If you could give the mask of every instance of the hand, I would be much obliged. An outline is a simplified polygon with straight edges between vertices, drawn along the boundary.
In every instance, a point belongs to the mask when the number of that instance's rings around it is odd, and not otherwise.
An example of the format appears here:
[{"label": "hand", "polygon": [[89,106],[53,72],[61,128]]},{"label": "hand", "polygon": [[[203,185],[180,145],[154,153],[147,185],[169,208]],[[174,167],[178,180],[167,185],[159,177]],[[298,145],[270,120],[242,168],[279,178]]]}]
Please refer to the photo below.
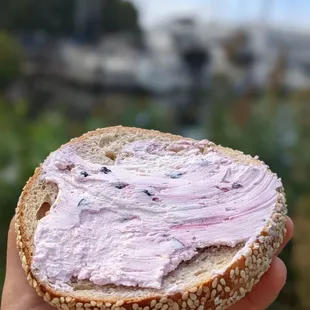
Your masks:
[{"label": "hand", "polygon": [[16,245],[16,235],[14,225],[14,218],[11,222],[8,235],[7,259],[6,270],[6,275],[5,282],[2,294],[1,310],[19,310],[23,309],[28,310],[55,310],[55,308],[46,303],[43,298],[39,297],[33,288],[29,284],[26,278],[25,273],[22,268],[21,262],[18,253]]},{"label": "hand", "polygon": [[[42,298],[38,296],[34,289],[30,287],[26,279],[25,274],[22,268],[16,245],[16,236],[14,228],[14,221],[12,220],[9,231],[8,238],[7,263],[6,277],[3,291],[1,309],[4,310],[18,310],[22,309],[41,310],[51,310],[55,309],[46,303]],[[286,268],[282,260],[275,256],[269,270],[262,278],[257,286],[245,297],[236,304],[229,308],[229,310],[264,310],[275,300],[286,281]],[[285,237],[279,253],[292,237],[293,233],[293,224],[289,217],[286,225],[287,233]]]},{"label": "hand", "polygon": [[[236,304],[230,307],[229,310],[265,310],[275,301],[286,282],[287,271],[285,265],[281,259],[276,256],[273,259],[271,266],[267,273],[263,276],[258,284],[247,295]],[[283,242],[277,254],[278,256],[282,250],[288,242],[292,237],[293,233],[293,224],[292,219],[288,218],[286,226],[287,232]]]}]

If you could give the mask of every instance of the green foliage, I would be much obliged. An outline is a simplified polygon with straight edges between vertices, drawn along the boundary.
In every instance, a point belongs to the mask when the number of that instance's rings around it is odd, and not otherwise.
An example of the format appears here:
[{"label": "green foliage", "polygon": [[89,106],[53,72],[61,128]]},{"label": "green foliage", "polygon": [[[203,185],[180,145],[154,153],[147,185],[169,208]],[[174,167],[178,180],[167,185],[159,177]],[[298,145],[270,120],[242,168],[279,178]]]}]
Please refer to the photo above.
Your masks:
[{"label": "green foliage", "polygon": [[[43,31],[49,35],[58,36],[70,35],[74,34],[76,1],[72,0],[46,0],[42,1],[38,0],[2,0],[0,14],[0,29],[4,29],[16,33],[32,33],[36,31]],[[116,0],[102,0],[103,6],[100,22],[100,28],[105,33],[113,33],[121,31],[131,32],[135,32],[139,31],[138,11],[132,3],[128,1]]]},{"label": "green foliage", "polygon": [[23,56],[21,48],[17,42],[9,35],[4,32],[0,32],[0,90],[4,89],[8,86],[16,79],[17,79],[20,73]]},{"label": "green foliage", "polygon": [[0,28],[19,33],[24,33],[42,30],[51,35],[63,35],[72,33],[73,29],[74,9],[74,0],[68,0],[64,1],[60,0],[47,0],[43,1],[37,0],[1,0],[0,21]]},{"label": "green foliage", "polygon": [[114,0],[106,0],[103,9],[102,14],[101,23],[103,30],[103,32],[107,33],[124,32],[135,32],[139,31],[138,16],[138,12],[134,5],[130,1]]}]

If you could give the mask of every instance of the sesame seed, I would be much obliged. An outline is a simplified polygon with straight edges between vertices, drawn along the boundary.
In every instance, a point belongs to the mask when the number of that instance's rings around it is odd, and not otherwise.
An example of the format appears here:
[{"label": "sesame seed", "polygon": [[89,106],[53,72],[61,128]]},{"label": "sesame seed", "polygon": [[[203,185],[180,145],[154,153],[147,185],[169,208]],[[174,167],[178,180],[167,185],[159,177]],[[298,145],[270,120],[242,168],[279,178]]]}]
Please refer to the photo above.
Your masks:
[{"label": "sesame seed", "polygon": [[198,289],[196,288],[198,287],[191,287],[193,288],[189,289],[189,292],[194,293],[196,293]]},{"label": "sesame seed", "polygon": [[137,310],[139,306],[139,305],[135,303],[135,304],[132,305],[133,310]]},{"label": "sesame seed", "polygon": [[238,277],[239,273],[239,268],[237,266],[235,269],[235,273]]},{"label": "sesame seed", "polygon": [[197,299],[197,296],[194,294],[192,293],[189,295],[191,300],[193,300],[193,301]]},{"label": "sesame seed", "polygon": [[186,309],[187,305],[185,301],[183,301],[182,304],[182,308],[185,309]]},{"label": "sesame seed", "polygon": [[67,303],[71,302],[72,300],[72,298],[70,297],[66,297],[65,299]]},{"label": "sesame seed", "polygon": [[202,297],[201,300],[202,305],[203,304],[206,303],[207,299],[206,297]]},{"label": "sesame seed", "polygon": [[244,279],[242,278],[240,278],[239,281],[240,284],[243,284],[244,283]]},{"label": "sesame seed", "polygon": [[215,310],[221,310],[222,308],[220,305],[216,307]]},{"label": "sesame seed", "polygon": [[187,302],[188,306],[190,306],[190,307],[194,305],[192,300],[190,299],[188,299]]},{"label": "sesame seed", "polygon": [[[56,305],[59,304],[60,304],[60,302],[59,298],[55,297],[56,298],[53,298],[51,302]],[[78,303],[77,302],[77,304],[78,304]]]},{"label": "sesame seed", "polygon": [[179,310],[179,306],[177,302],[174,302],[173,306],[173,310]]},{"label": "sesame seed", "polygon": [[163,304],[159,302],[159,304],[158,302],[155,306],[156,309],[158,309],[162,308]]},{"label": "sesame seed", "polygon": [[70,310],[67,304],[62,304],[61,308],[64,310]]},{"label": "sesame seed", "polygon": [[119,307],[123,305],[124,303],[124,301],[120,300],[116,302],[115,305],[117,307]]},{"label": "sesame seed", "polygon": [[245,293],[244,287],[243,289],[241,286],[239,290],[242,295]]},{"label": "sesame seed", "polygon": [[221,277],[220,282],[224,287],[226,284],[226,282],[224,278],[222,278]]},{"label": "sesame seed", "polygon": [[49,302],[51,299],[50,295],[46,295],[48,294],[46,293],[43,298],[45,300],[43,301]]},{"label": "sesame seed", "polygon": [[157,301],[156,300],[152,300],[150,304],[151,308],[152,308],[156,305]]},{"label": "sesame seed", "polygon": [[90,302],[91,306],[95,307],[97,304],[95,301],[92,301]]},{"label": "sesame seed", "polygon": [[86,308],[90,308],[91,306],[91,304],[89,303],[85,303],[84,306]]},{"label": "sesame seed", "polygon": [[37,283],[35,279],[34,280],[33,278],[32,283],[33,288],[37,288]]},{"label": "sesame seed", "polygon": [[203,289],[204,292],[206,293],[210,292],[210,290],[208,286],[204,286]]},{"label": "sesame seed", "polygon": [[24,254],[22,257],[22,262],[25,266],[27,263],[26,257]]},{"label": "sesame seed", "polygon": [[174,305],[174,301],[170,299],[167,301],[169,306],[173,306]]},{"label": "sesame seed", "polygon": [[200,296],[201,296],[202,292],[202,286],[200,286],[197,291],[197,295]]},{"label": "sesame seed", "polygon": [[215,298],[214,303],[216,305],[217,305],[221,304],[221,300],[219,296]]},{"label": "sesame seed", "polygon": [[217,289],[219,292],[222,291],[222,287],[219,283],[217,286]]},{"label": "sesame seed", "polygon": [[169,308],[168,304],[164,304],[161,309],[163,310],[167,310]]},{"label": "sesame seed", "polygon": [[200,305],[197,310],[204,310],[204,306],[202,305]]},{"label": "sesame seed", "polygon": [[232,290],[227,286],[225,286],[224,291],[228,293],[229,292]]},{"label": "sesame seed", "polygon": [[186,290],[182,295],[182,299],[185,300],[189,299],[188,298],[189,294]]},{"label": "sesame seed", "polygon": [[63,303],[65,302],[65,298],[63,297],[64,296],[60,297],[60,302]]},{"label": "sesame seed", "polygon": [[211,294],[211,298],[214,298],[216,296],[217,292],[215,289],[213,290],[212,290]]},{"label": "sesame seed", "polygon": [[215,278],[212,283],[212,288],[216,288],[218,283],[218,282],[217,278]]},{"label": "sesame seed", "polygon": [[230,272],[230,278],[233,278],[234,276],[234,272],[235,274],[234,269],[231,269]]},{"label": "sesame seed", "polygon": [[245,274],[246,275],[244,270],[241,270],[240,273],[241,277],[244,278],[245,278]]}]

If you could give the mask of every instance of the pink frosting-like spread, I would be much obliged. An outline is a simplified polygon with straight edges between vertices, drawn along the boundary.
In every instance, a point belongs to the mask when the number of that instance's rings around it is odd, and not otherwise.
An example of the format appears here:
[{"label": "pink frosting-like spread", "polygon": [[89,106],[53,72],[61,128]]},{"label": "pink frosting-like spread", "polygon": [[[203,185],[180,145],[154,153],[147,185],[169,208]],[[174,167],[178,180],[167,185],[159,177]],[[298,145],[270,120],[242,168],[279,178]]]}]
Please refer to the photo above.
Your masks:
[{"label": "pink frosting-like spread", "polygon": [[238,163],[212,149],[205,155],[200,150],[208,145],[208,141],[193,142],[184,140],[172,143],[149,140],[134,142],[126,145],[120,153],[114,165],[104,166],[87,161],[77,155],[73,146],[67,146],[51,154],[43,165],[43,179],[57,184],[59,189],[58,197],[47,216],[40,220],[34,238],[34,252],[32,269],[41,279],[54,283],[66,283],[73,278],[81,280],[87,279],[98,285],[110,284],[156,288],[160,288],[164,276],[175,268],[183,261],[191,259],[197,253],[197,249],[217,245],[234,246],[241,242],[245,242],[259,234],[274,209],[277,198],[277,188],[281,186],[280,180],[275,176],[267,172],[268,167]]}]

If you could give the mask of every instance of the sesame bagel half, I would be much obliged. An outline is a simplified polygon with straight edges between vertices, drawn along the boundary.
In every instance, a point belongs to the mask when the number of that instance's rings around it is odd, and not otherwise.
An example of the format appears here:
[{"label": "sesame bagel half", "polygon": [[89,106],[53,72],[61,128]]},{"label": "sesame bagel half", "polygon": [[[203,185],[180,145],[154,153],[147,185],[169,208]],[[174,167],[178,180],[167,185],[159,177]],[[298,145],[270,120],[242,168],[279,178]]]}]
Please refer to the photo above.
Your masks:
[{"label": "sesame bagel half", "polygon": [[234,150],[220,146],[206,140],[200,141],[151,130],[117,126],[92,131],[70,141],[51,154],[36,170],[23,189],[16,210],[16,221],[17,245],[22,265],[29,283],[46,302],[58,309],[131,310],[227,309],[250,292],[270,266],[272,258],[284,239],[287,210],[284,191],[281,181],[262,161]]}]

